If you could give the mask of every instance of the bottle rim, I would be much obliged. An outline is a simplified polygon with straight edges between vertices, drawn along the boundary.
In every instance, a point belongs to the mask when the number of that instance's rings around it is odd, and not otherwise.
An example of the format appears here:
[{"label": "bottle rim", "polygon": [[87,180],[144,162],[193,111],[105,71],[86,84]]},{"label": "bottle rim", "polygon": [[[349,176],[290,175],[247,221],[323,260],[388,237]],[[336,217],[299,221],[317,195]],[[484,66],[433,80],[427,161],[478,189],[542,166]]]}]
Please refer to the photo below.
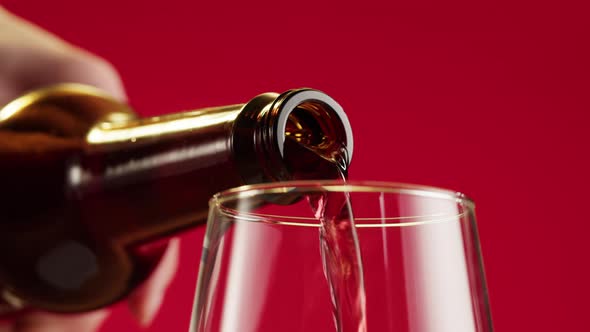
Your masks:
[{"label": "bottle rim", "polygon": [[339,119],[344,130],[346,147],[348,152],[348,156],[349,162],[352,158],[354,147],[354,143],[351,124],[341,105],[335,100],[324,92],[317,90],[305,88],[301,89],[291,90],[278,97],[271,107],[271,113],[277,113],[278,117],[275,124],[276,141],[281,157],[284,157],[284,145],[286,137],[287,124],[290,115],[300,106],[309,102],[318,102],[323,104],[329,108],[329,111],[333,112]]}]

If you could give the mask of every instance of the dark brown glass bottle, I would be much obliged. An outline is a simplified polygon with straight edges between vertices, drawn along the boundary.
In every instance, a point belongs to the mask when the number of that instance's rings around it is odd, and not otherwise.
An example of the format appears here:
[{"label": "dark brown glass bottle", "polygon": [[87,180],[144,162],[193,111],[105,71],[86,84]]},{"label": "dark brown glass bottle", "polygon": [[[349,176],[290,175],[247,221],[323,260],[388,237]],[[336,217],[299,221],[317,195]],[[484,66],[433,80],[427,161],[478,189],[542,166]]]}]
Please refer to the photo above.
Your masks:
[{"label": "dark brown glass bottle", "polygon": [[215,192],[240,185],[283,180],[333,178],[333,160],[341,160],[343,151],[349,152],[344,162],[349,163],[353,143],[350,125],[342,109],[333,99],[319,91],[308,89],[291,90],[282,94],[268,93],[256,97],[246,104],[211,108],[139,120],[127,106],[88,86],[67,84],[36,91],[17,99],[0,110],[0,292],[7,302],[62,312],[84,311],[107,305],[123,297],[148,276],[162,254],[157,246],[148,251],[146,244],[206,221],[208,199]]}]

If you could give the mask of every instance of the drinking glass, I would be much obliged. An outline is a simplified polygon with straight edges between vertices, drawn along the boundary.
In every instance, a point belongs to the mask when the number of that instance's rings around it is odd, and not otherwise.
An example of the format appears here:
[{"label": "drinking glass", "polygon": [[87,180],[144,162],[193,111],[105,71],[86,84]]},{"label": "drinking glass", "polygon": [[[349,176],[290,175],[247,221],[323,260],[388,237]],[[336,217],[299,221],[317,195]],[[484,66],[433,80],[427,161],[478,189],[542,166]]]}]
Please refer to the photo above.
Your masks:
[{"label": "drinking glass", "polygon": [[[209,216],[190,331],[257,332],[275,331],[288,332],[318,331],[371,332],[492,332],[492,325],[474,211],[474,203],[462,194],[443,189],[396,183],[316,181],[303,181],[245,186],[220,193],[211,198]],[[328,284],[321,254],[320,220],[310,204],[317,196],[333,199],[334,195],[349,197],[356,230],[355,239],[362,261],[362,278],[365,294],[361,303],[366,314],[362,327],[347,330],[337,324],[338,316],[334,304],[335,299]],[[342,265],[343,271],[356,267]]]}]

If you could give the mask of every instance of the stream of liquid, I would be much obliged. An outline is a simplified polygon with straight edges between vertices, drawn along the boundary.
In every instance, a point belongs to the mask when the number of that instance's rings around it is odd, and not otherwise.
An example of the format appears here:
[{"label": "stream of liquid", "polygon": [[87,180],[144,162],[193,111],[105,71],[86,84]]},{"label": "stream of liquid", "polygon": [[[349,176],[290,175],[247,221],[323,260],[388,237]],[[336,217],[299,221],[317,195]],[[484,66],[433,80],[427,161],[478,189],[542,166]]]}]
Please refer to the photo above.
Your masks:
[{"label": "stream of liquid", "polygon": [[[366,302],[361,255],[350,196],[348,192],[327,191],[307,197],[317,219],[320,223],[320,251],[325,275],[331,294],[334,321],[338,332],[367,332],[366,313]],[[347,163],[338,158],[333,161],[337,172],[342,180],[346,181],[346,167]],[[345,150],[340,156],[347,156]]]}]

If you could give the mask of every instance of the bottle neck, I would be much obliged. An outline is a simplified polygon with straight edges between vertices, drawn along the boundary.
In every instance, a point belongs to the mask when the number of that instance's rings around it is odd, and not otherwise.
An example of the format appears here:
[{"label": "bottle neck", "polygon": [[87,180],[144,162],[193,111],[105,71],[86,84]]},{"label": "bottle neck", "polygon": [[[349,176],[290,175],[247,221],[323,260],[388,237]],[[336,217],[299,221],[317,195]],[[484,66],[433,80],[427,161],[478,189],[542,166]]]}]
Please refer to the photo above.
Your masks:
[{"label": "bottle neck", "polygon": [[[231,150],[231,133],[243,105],[232,105],[131,121],[100,123],[93,127],[87,135],[84,153],[68,167],[67,179],[70,197],[80,206],[83,220],[97,220],[90,225],[100,225],[96,232],[107,234],[123,245],[137,244],[174,233],[206,221],[209,198],[218,191],[244,184],[235,167]],[[102,223],[98,220],[122,219],[117,223]]]},{"label": "bottle neck", "polygon": [[105,122],[95,125],[87,134],[84,154],[69,171],[68,181],[72,187],[87,187],[89,191],[96,182],[103,184],[107,183],[132,182],[155,176],[162,177],[173,176],[201,169],[206,165],[227,162],[230,158],[229,139],[232,126],[244,105],[232,105],[221,107],[209,108],[170,115],[116,122]]}]

